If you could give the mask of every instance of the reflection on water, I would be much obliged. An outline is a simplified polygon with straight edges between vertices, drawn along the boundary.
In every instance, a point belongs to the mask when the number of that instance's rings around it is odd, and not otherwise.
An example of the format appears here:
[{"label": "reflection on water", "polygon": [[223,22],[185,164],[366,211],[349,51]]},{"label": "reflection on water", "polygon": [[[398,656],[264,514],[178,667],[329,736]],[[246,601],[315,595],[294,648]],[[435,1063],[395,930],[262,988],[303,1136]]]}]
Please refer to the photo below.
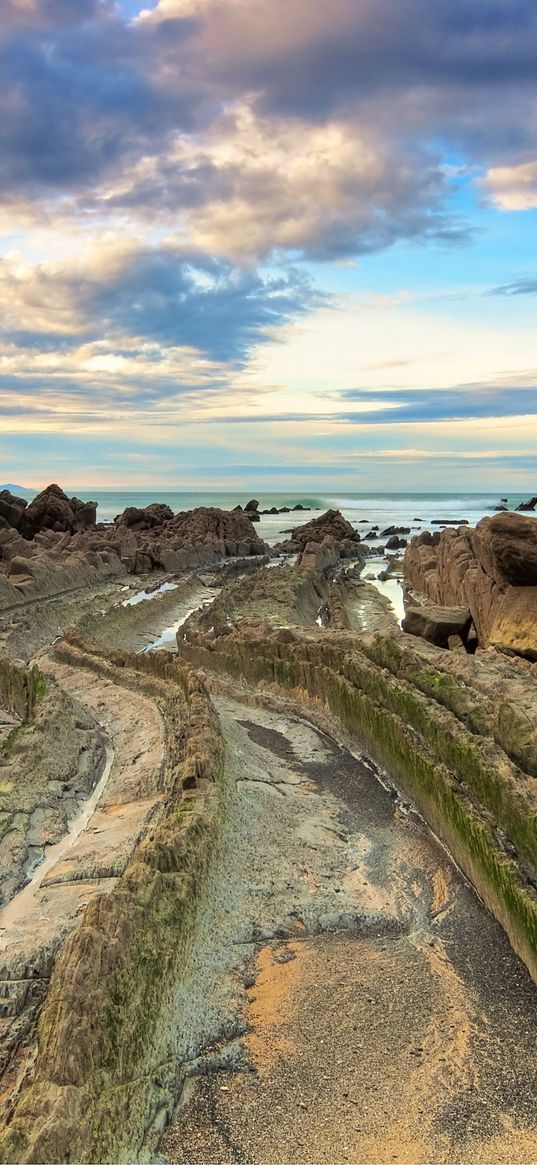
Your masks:
[{"label": "reflection on water", "polygon": [[[366,565],[366,573],[363,577],[378,589],[380,593],[389,599],[399,624],[401,624],[405,615],[405,611],[403,599],[403,590],[400,579],[394,577],[386,580],[379,580],[378,575],[387,569],[386,559],[379,557],[375,557],[367,560]],[[369,575],[374,576],[369,579]]]},{"label": "reflection on water", "polygon": [[134,606],[143,601],[152,600],[160,594],[177,589],[178,585],[175,583],[165,582],[158,587],[148,592],[144,590],[139,592],[122,602],[122,606]]}]

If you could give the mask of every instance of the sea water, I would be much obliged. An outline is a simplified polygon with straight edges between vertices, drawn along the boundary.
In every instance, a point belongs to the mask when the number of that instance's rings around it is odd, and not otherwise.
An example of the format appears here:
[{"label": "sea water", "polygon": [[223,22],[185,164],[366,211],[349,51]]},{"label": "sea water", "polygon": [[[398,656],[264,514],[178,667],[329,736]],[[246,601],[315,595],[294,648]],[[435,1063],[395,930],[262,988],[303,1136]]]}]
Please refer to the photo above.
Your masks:
[{"label": "sea water", "polygon": [[[239,505],[244,506],[253,496],[258,500],[260,510],[287,507],[292,511],[294,506],[301,505],[309,511],[263,516],[255,528],[260,537],[270,543],[281,541],[289,529],[320,514],[330,508],[339,510],[363,536],[373,526],[379,526],[380,532],[390,525],[410,527],[412,535],[432,526],[432,522],[449,519],[466,520],[472,527],[484,516],[492,514],[501,503],[500,495],[493,493],[460,492],[456,493],[436,492],[423,493],[381,492],[364,493],[323,491],[306,493],[292,490],[279,492],[248,491],[176,491],[155,486],[134,491],[117,489],[101,490],[83,488],[66,490],[84,500],[97,502],[97,521],[110,522],[129,505],[142,508],[153,502],[166,503],[176,514],[200,506],[212,506],[230,510]],[[528,493],[507,495],[507,491],[501,496],[508,496],[508,508],[513,511],[520,502],[527,500]]]}]

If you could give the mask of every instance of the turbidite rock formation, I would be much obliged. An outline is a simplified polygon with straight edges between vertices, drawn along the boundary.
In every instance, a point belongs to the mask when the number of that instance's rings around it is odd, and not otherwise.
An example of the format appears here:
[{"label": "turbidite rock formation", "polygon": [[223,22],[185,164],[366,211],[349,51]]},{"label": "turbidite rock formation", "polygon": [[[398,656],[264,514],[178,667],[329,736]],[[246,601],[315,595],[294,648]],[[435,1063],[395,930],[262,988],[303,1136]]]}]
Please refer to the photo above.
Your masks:
[{"label": "turbidite rock formation", "polygon": [[[296,563],[260,567],[260,542],[247,515],[205,508],[175,516],[161,505],[122,514],[113,525],[75,533],[41,530],[29,541],[14,527],[0,527],[1,581],[22,600],[0,619],[6,650],[20,626],[12,658],[38,659],[39,667],[0,666],[0,699],[6,734],[0,745],[4,825],[0,831],[0,889],[8,899],[0,933],[3,969],[0,1122],[0,1162],[156,1160],[159,1139],[187,1080],[211,1081],[227,1100],[244,1075],[263,1091],[263,1073],[253,1074],[239,983],[250,983],[251,957],[268,948],[278,975],[288,966],[275,938],[331,954],[343,989],[335,1042],[356,1049],[356,1000],[385,1060],[388,1045],[402,1077],[415,1051],[418,1104],[430,1090],[431,1060],[437,1065],[443,1113],[449,1049],[459,1104],[460,1030],[471,1031],[480,1003],[472,968],[470,1005],[462,1009],[458,968],[443,959],[458,924],[463,945],[480,934],[474,898],[459,923],[447,854],[434,843],[423,866],[423,825],[401,809],[409,798],[467,875],[537,980],[537,735],[535,726],[537,664],[493,650],[467,655],[463,643],[473,609],[492,626],[532,633],[527,598],[537,588],[537,556],[531,519],[511,515],[416,540],[407,551],[417,590],[447,610],[425,605],[406,615],[414,637],[402,632],[386,598],[360,578],[361,565],[340,560],[363,552],[354,531],[335,510],[297,530]],[[377,998],[363,995],[362,951],[373,950],[372,981],[385,987],[384,956],[395,959],[384,997],[409,983],[420,1020],[412,1044]],[[491,969],[513,990],[513,1010],[533,1024],[534,998],[522,993],[505,945],[492,948],[481,935],[486,994],[499,1014]],[[164,562],[220,564],[161,588],[161,579],[126,580],[126,572],[161,568]],[[409,859],[410,909],[401,906],[399,871],[382,839],[400,828],[399,846]],[[370,1045],[361,1054],[367,1079],[341,1118],[346,1138],[355,1103],[370,1102]],[[63,584],[72,570],[81,590],[37,604],[34,588]],[[423,980],[434,1012],[445,991],[446,1025],[423,1026]],[[34,870],[36,853],[62,833],[68,847]],[[185,1148],[183,1106],[178,1115],[181,1156],[170,1160],[224,1159]],[[341,952],[345,931],[351,943],[356,983],[342,975]],[[163,629],[176,632],[177,657],[152,648]],[[104,587],[87,588],[88,571],[106,569],[118,575]],[[380,766],[384,800],[372,799],[374,763]],[[295,1128],[297,1101],[284,1095],[281,1108]],[[20,903],[13,895],[29,872],[34,883]],[[415,978],[420,965],[436,968],[430,981]],[[307,997],[315,1033],[320,1008]],[[316,1050],[323,1083],[327,1048]],[[87,795],[98,781],[100,799],[89,805]],[[281,860],[289,843],[291,881]],[[515,1084],[509,1073],[505,1092],[510,1102]],[[334,796],[334,816],[327,815],[327,795]],[[212,1131],[218,1109],[207,1106]],[[493,1056],[500,1040],[492,1022]],[[424,1153],[415,1159],[452,1159]],[[240,961],[227,963],[232,946]]]},{"label": "turbidite rock formation", "polygon": [[404,565],[405,579],[414,591],[434,604],[451,607],[466,607],[470,610],[481,647],[491,645],[537,660],[537,521],[518,513],[498,513],[481,520],[475,529],[464,527],[443,530],[442,534],[425,532],[413,539],[405,554]]},{"label": "turbidite rock formation", "polygon": [[201,507],[174,515],[167,506],[154,505],[142,510],[129,509],[116,518],[113,529],[109,531],[107,537],[129,569],[139,574],[155,570],[174,571],[186,569],[225,557],[246,557],[266,554],[267,546],[254,532],[250,518],[242,511],[226,511],[211,507]]},{"label": "turbidite rock formation", "polygon": [[203,507],[176,515],[166,504],[154,503],[143,509],[128,507],[109,527],[95,524],[96,504],[68,497],[57,485],[50,485],[29,505],[4,490],[0,496],[0,608],[14,605],[25,599],[49,596],[86,585],[100,579],[116,577],[127,572],[142,575],[155,571],[178,572],[212,564],[226,557],[248,557],[266,554],[267,546],[256,535],[247,514]]}]

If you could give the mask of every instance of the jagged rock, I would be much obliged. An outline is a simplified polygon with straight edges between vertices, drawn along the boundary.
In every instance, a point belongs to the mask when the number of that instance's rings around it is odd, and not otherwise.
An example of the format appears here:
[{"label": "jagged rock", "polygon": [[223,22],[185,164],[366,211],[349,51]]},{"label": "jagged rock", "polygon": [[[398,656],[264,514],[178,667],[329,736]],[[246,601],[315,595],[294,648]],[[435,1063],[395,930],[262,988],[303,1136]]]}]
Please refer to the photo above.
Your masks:
[{"label": "jagged rock", "polygon": [[156,502],[142,510],[130,507],[110,526],[95,526],[86,530],[83,525],[95,515],[95,505],[68,498],[58,486],[51,486],[24,511],[20,529],[0,526],[0,606],[4,608],[20,603],[21,599],[44,597],[125,573],[146,574],[156,570],[175,573],[213,564],[225,557],[248,557],[264,555],[268,548],[253,532],[251,516],[242,511],[231,512],[204,507],[175,516],[168,506]]},{"label": "jagged rock", "polygon": [[516,511],[534,511],[537,506],[537,496],[534,496],[526,502],[521,503],[516,507]]},{"label": "jagged rock", "polygon": [[134,531],[142,531],[149,530],[162,525],[174,517],[173,512],[169,506],[159,503],[153,503],[142,509],[135,507],[128,507],[114,519],[114,525],[118,528],[125,527]]},{"label": "jagged rock", "polygon": [[420,637],[437,646],[447,648],[449,644],[450,637],[458,635],[463,643],[466,638],[472,622],[470,611],[466,608],[427,606],[423,607],[408,607],[402,625],[402,629],[409,634]]},{"label": "jagged rock", "polygon": [[382,531],[381,537],[387,537],[405,534],[410,534],[410,528],[402,526],[396,526],[392,525]]},{"label": "jagged rock", "polygon": [[338,563],[340,555],[334,539],[326,536],[322,542],[311,541],[306,544],[297,559],[296,568],[303,571],[318,572],[323,575]]},{"label": "jagged rock", "polygon": [[244,508],[245,512],[248,513],[256,512],[259,507],[259,500],[253,499],[248,502]]},{"label": "jagged rock", "polygon": [[401,538],[394,534],[388,540],[386,544],[386,549],[391,550],[404,549],[408,544],[407,539]]},{"label": "jagged rock", "polygon": [[179,514],[165,526],[163,533],[165,537],[175,541],[179,538],[183,544],[187,541],[194,544],[198,542],[221,544],[223,548],[222,553],[232,557],[264,554],[267,548],[264,542],[253,533],[251,526],[251,516],[245,512],[227,511],[211,507],[201,507]]},{"label": "jagged rock", "polygon": [[145,507],[145,512],[151,516],[155,520],[156,524],[160,525],[174,518],[174,512],[167,504],[161,503],[152,503]]},{"label": "jagged rock", "polygon": [[404,562],[405,578],[415,591],[427,597],[433,604],[454,606],[467,606],[471,612],[481,647],[492,644],[532,658],[536,649],[535,608],[534,591],[537,586],[537,521],[517,513],[498,513],[479,522],[476,528],[447,529],[441,534],[432,535],[425,532],[412,541],[406,552]]},{"label": "jagged rock", "polygon": [[14,495],[8,489],[3,489],[0,493],[0,527],[9,527],[17,529],[28,503],[23,499]]},{"label": "jagged rock", "polygon": [[280,544],[279,549],[289,553],[300,553],[309,542],[322,543],[326,537],[332,538],[339,548],[342,557],[363,557],[363,549],[358,547],[360,535],[338,510],[329,510],[321,516],[293,529],[291,533],[291,539],[287,542]]},{"label": "jagged rock", "polygon": [[84,502],[75,497],[69,498],[57,484],[51,484],[37,496],[25,509],[19,523],[20,532],[26,539],[31,539],[41,530],[49,530],[72,533],[95,527],[97,506],[96,502]]}]

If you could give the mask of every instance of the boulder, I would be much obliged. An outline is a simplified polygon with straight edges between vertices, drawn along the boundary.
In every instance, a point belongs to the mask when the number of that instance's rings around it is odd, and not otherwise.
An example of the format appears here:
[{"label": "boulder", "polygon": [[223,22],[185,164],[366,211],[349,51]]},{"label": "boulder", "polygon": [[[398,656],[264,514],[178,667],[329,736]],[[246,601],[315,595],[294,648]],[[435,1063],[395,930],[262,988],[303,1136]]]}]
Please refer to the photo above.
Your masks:
[{"label": "boulder", "polygon": [[251,513],[257,511],[259,507],[259,500],[253,499],[248,502],[244,508],[246,513]]},{"label": "boulder", "polygon": [[402,526],[395,526],[393,525],[382,531],[381,537],[388,537],[392,536],[410,534],[410,528]]},{"label": "boulder", "polygon": [[438,647],[449,648],[449,639],[457,635],[464,644],[472,623],[471,613],[468,608],[429,606],[422,607],[408,607],[402,623],[402,630],[410,634],[422,638]]},{"label": "boulder", "polygon": [[516,511],[534,511],[537,506],[537,496],[534,496],[526,502],[521,503],[516,507]]},{"label": "boulder", "polygon": [[388,540],[386,544],[386,549],[391,550],[404,549],[407,545],[407,539],[401,538],[394,534]]},{"label": "boulder", "polygon": [[161,503],[152,503],[145,507],[145,512],[152,518],[157,525],[161,525],[174,518],[174,512],[167,504]]}]

